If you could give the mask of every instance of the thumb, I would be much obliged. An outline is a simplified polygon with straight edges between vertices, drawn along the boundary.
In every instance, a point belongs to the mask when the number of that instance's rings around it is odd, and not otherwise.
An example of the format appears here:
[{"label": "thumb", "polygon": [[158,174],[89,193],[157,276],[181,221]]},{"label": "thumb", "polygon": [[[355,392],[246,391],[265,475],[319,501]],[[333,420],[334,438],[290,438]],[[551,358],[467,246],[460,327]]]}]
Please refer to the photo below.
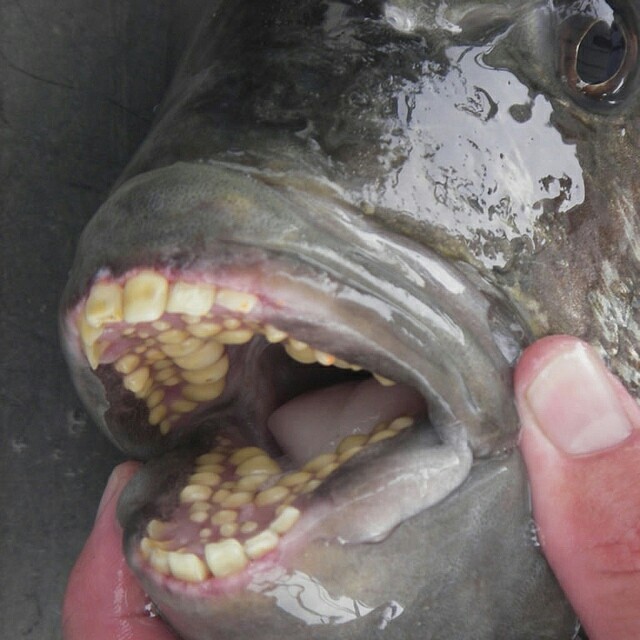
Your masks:
[{"label": "thumb", "polygon": [[538,341],[524,353],[515,373],[516,399],[522,423],[521,448],[529,472],[534,514],[544,552],[560,583],[592,640],[640,639],[640,407],[627,393],[619,381],[610,374],[592,349],[578,340],[565,336],[555,336]]},{"label": "thumb", "polygon": [[131,461],[114,468],[102,498],[93,529],[70,575],[63,605],[63,637],[67,640],[176,640],[174,636],[159,618],[150,618],[145,610],[147,599],[127,565],[122,552],[122,532],[116,520],[115,511],[119,495],[139,466]]}]

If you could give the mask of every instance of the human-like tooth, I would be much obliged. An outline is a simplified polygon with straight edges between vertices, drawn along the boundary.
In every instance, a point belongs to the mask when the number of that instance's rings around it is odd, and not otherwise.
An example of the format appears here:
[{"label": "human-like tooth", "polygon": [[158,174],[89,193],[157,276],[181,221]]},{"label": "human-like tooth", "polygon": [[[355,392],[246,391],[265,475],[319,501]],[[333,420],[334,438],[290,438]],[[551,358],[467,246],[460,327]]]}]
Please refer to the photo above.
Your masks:
[{"label": "human-like tooth", "polygon": [[142,271],[127,281],[124,287],[124,319],[127,323],[134,324],[140,322],[152,322],[159,319],[165,311],[168,293],[168,282],[163,276],[152,271]]},{"label": "human-like tooth", "polygon": [[182,357],[175,358],[174,363],[184,370],[199,370],[209,366],[218,361],[224,352],[224,345],[214,341],[210,341],[194,352]]},{"label": "human-like tooth", "polygon": [[360,447],[364,445],[368,440],[369,436],[365,434],[354,434],[345,437],[339,444],[336,450],[336,454],[341,454],[355,447]]},{"label": "human-like tooth", "polygon": [[119,373],[126,374],[130,374],[139,366],[140,362],[140,358],[137,354],[129,354],[125,355],[118,359],[114,365],[114,367]]},{"label": "human-like tooth", "polygon": [[314,350],[315,360],[324,366],[331,366],[336,362],[336,357],[330,354],[318,350]]},{"label": "human-like tooth", "polygon": [[171,429],[172,425],[171,421],[169,419],[165,419],[159,424],[159,428],[162,435],[167,435]]},{"label": "human-like tooth", "polygon": [[168,322],[164,320],[158,320],[152,323],[152,327],[158,331],[164,331],[171,328],[171,323]]},{"label": "human-like tooth", "polygon": [[409,416],[402,416],[395,419],[390,423],[388,428],[397,431],[403,430],[413,425],[415,420]]},{"label": "human-like tooth", "polygon": [[302,467],[302,471],[306,471],[311,473],[315,473],[319,471],[329,464],[335,462],[336,458],[335,453],[325,453],[317,456],[308,462]]},{"label": "human-like tooth", "polygon": [[203,346],[203,342],[201,339],[190,336],[177,344],[164,344],[160,347],[164,353],[171,358],[181,357],[192,353]]},{"label": "human-like tooth", "polygon": [[267,456],[268,454],[263,450],[257,447],[253,446],[247,446],[236,450],[229,458],[229,463],[233,465],[238,465],[246,460],[250,458],[258,455]]},{"label": "human-like tooth", "polygon": [[238,345],[247,343],[253,338],[254,334],[252,330],[248,329],[238,329],[234,330],[225,330],[216,335],[216,341],[222,344],[229,345]]},{"label": "human-like tooth", "polygon": [[185,341],[189,336],[187,332],[181,329],[172,328],[174,329],[169,329],[157,335],[157,340],[164,345],[175,345]]},{"label": "human-like tooth", "polygon": [[302,493],[310,493],[316,489],[321,483],[322,485],[322,480],[317,479],[313,479],[306,484],[302,490]]},{"label": "human-like tooth", "polygon": [[202,465],[215,464],[223,462],[226,460],[226,456],[224,454],[216,452],[207,452],[209,453],[202,454],[195,459],[196,464]]},{"label": "human-like tooth", "polygon": [[165,380],[163,380],[163,385],[168,387],[178,385],[181,381],[181,379],[176,375],[170,377]]},{"label": "human-like tooth", "polygon": [[215,463],[213,464],[201,465],[197,465],[195,472],[200,473],[208,473],[212,472],[213,473],[222,474],[226,470],[226,466],[219,464]]},{"label": "human-like tooth", "polygon": [[267,455],[256,455],[244,461],[237,466],[236,473],[240,476],[248,476],[256,474],[266,474],[273,475],[281,472],[279,465]]},{"label": "human-like tooth", "polygon": [[203,511],[197,511],[189,514],[189,520],[194,523],[201,524],[205,522],[209,517],[207,513]]},{"label": "human-like tooth", "polygon": [[253,502],[259,507],[274,504],[280,502],[289,495],[290,491],[288,488],[280,485],[276,485],[257,494]]},{"label": "human-like tooth", "polygon": [[213,285],[197,283],[190,283],[181,281],[177,281],[171,287],[168,298],[167,305],[167,312],[172,313],[181,313],[196,316],[200,316],[206,314],[213,305],[215,300],[216,290]]},{"label": "human-like tooth", "polygon": [[[171,402],[171,409],[178,413],[187,413],[194,410],[197,406],[197,403],[189,400],[183,399],[179,399]],[[166,383],[169,381],[165,381],[165,385]]]},{"label": "human-like tooth", "polygon": [[232,495],[231,491],[227,489],[220,489],[214,493],[211,497],[211,501],[217,504],[222,504],[226,500]]},{"label": "human-like tooth", "polygon": [[207,527],[200,530],[200,538],[203,539],[209,538],[212,534],[213,533],[211,529]]},{"label": "human-like tooth", "polygon": [[236,488],[239,490],[248,491],[254,491],[260,487],[271,475],[264,473],[257,473],[254,475],[249,475],[239,478],[236,484]]},{"label": "human-like tooth", "polygon": [[162,404],[158,404],[158,405],[151,409],[149,413],[148,420],[149,424],[154,425],[158,425],[166,416],[168,411],[166,406]]},{"label": "human-like tooth", "polygon": [[184,314],[180,316],[180,318],[186,325],[190,325],[199,323],[202,319],[201,315],[196,315]]},{"label": "human-like tooth", "polygon": [[168,561],[171,574],[176,578],[188,582],[201,582],[209,577],[209,572],[203,561],[196,555],[192,553],[176,552],[169,552],[168,557]]},{"label": "human-like tooth", "polygon": [[246,540],[244,544],[244,549],[248,557],[255,560],[265,555],[277,547],[279,540],[278,534],[268,529],[261,532],[255,536]]},{"label": "human-like tooth", "polygon": [[235,330],[241,327],[242,323],[238,318],[225,318],[222,323],[224,328],[230,330]]},{"label": "human-like tooth", "polygon": [[214,383],[224,378],[229,370],[229,360],[227,355],[224,355],[216,362],[208,367],[199,370],[189,371],[183,371],[181,374],[184,380],[187,382],[195,384]]},{"label": "human-like tooth", "polygon": [[156,389],[147,397],[147,406],[150,410],[154,408],[164,399],[165,393],[163,389]]},{"label": "human-like tooth", "polygon": [[240,532],[244,534],[246,534],[254,532],[258,527],[258,523],[254,521],[246,521],[240,525]]},{"label": "human-like tooth", "polygon": [[216,486],[221,483],[221,478],[219,474],[211,472],[199,472],[191,475],[189,479],[189,483],[192,484],[202,485],[212,487]]},{"label": "human-like tooth", "polygon": [[383,386],[393,386],[396,384],[395,381],[391,380],[380,375],[376,373],[373,373],[373,377]]},{"label": "human-like tooth", "polygon": [[146,529],[149,536],[154,540],[158,540],[166,536],[167,533],[171,530],[171,526],[167,523],[157,519],[153,519],[148,522]]},{"label": "human-like tooth", "polygon": [[314,350],[308,347],[302,350],[296,350],[288,342],[284,347],[287,354],[293,359],[303,364],[309,364],[317,362],[316,361]]},{"label": "human-like tooth", "polygon": [[151,550],[148,561],[154,570],[165,575],[169,575],[170,571],[169,562],[169,552],[159,548],[155,548]]},{"label": "human-like tooth", "polygon": [[211,322],[203,322],[191,325],[186,328],[193,336],[200,338],[204,338],[211,337],[216,335],[222,330],[222,326],[220,324]]},{"label": "human-like tooth", "polygon": [[212,507],[210,503],[205,501],[196,501],[191,503],[189,507],[190,512],[201,511],[208,513]]},{"label": "human-like tooth", "polygon": [[278,329],[272,325],[268,324],[264,326],[264,335],[268,342],[273,343],[278,343],[282,341],[288,337],[287,333]]},{"label": "human-like tooth", "polygon": [[192,384],[185,385],[182,389],[182,393],[184,397],[190,400],[201,402],[211,401],[221,396],[224,390],[225,380],[223,379],[214,383],[198,385]]},{"label": "human-like tooth", "polygon": [[155,374],[155,380],[159,382],[164,382],[173,376],[177,373],[175,367],[169,367],[171,368],[166,368],[162,370]]},{"label": "human-like tooth", "polygon": [[221,537],[229,538],[235,535],[238,530],[238,525],[235,523],[226,523],[221,525],[219,530]]},{"label": "human-like tooth", "polygon": [[189,503],[199,501],[205,501],[209,499],[212,494],[212,490],[210,486],[191,484],[184,487],[180,493],[180,501],[183,503]]},{"label": "human-like tooth", "polygon": [[148,349],[145,355],[146,360],[154,363],[165,359],[165,354],[157,348]]},{"label": "human-like tooth", "polygon": [[94,327],[98,328],[108,323],[119,322],[123,319],[123,292],[121,287],[116,283],[110,283],[102,282],[94,285],[85,304],[85,314],[88,324]]},{"label": "human-like tooth", "polygon": [[142,367],[123,377],[123,386],[130,391],[134,393],[141,391],[149,378],[150,372],[148,367]]},{"label": "human-like tooth", "polygon": [[228,523],[232,523],[236,521],[238,517],[238,512],[233,510],[220,510],[211,516],[211,524],[217,526]]},{"label": "human-like tooth", "polygon": [[337,461],[327,465],[320,470],[316,474],[317,479],[324,479],[340,466]]},{"label": "human-like tooth", "polygon": [[232,493],[225,499],[221,503],[222,507],[226,509],[238,507],[248,504],[252,501],[253,497],[253,493],[246,491],[239,491]]},{"label": "human-like tooth", "polygon": [[227,539],[222,541],[209,543],[204,548],[205,559],[211,573],[218,578],[223,578],[238,573],[247,566],[249,561],[241,544],[235,539]]},{"label": "human-like tooth", "polygon": [[92,345],[100,338],[103,332],[103,328],[95,328],[88,323],[84,315],[79,315],[78,326],[80,337],[85,347]]},{"label": "human-like tooth", "polygon": [[280,513],[275,520],[273,520],[269,526],[269,529],[280,535],[284,534],[292,528],[298,520],[300,516],[300,511],[296,508],[292,506],[286,506]]},{"label": "human-like tooth", "polygon": [[350,459],[363,449],[363,446],[357,446],[342,452],[338,457],[337,461],[340,465]]},{"label": "human-like tooth", "polygon": [[389,429],[384,429],[373,434],[368,440],[368,444],[373,444],[377,442],[395,437],[399,432]]},{"label": "human-like tooth", "polygon": [[279,485],[287,487],[293,487],[307,482],[313,477],[311,473],[307,471],[298,471],[286,475],[281,478],[278,483]]},{"label": "human-like tooth", "polygon": [[136,397],[142,399],[146,399],[153,389],[154,381],[150,376],[139,391],[135,392]]},{"label": "human-like tooth", "polygon": [[219,289],[216,299],[216,304],[232,311],[236,311],[245,314],[251,312],[259,300],[255,295],[245,292],[228,289]]},{"label": "human-like tooth", "polygon": [[297,339],[290,337],[287,343],[293,351],[306,351],[310,346],[306,343]]}]

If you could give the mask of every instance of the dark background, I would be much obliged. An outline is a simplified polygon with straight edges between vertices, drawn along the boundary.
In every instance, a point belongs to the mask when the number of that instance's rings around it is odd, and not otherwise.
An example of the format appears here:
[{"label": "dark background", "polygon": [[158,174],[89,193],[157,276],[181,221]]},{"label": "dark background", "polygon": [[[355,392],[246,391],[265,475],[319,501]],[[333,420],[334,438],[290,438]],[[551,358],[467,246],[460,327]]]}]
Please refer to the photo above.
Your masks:
[{"label": "dark background", "polygon": [[164,91],[172,63],[169,9],[175,0],[0,0],[0,258],[1,266],[0,311],[0,639],[61,639],[59,620],[61,601],[68,573],[91,526],[106,478],[121,457],[88,419],[70,383],[57,338],[57,305],[72,261],[78,236],[148,129],[154,109]]}]

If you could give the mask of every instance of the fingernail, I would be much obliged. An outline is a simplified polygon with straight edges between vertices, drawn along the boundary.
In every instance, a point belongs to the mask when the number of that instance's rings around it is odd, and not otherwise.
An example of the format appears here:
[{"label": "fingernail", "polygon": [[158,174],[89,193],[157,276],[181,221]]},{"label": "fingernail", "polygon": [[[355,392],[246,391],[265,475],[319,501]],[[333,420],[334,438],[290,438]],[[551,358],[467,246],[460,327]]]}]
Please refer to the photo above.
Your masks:
[{"label": "fingernail", "polygon": [[604,365],[590,349],[581,343],[556,356],[542,368],[525,392],[525,398],[536,424],[556,448],[570,455],[594,453],[613,447],[626,439],[632,432],[633,428],[614,390]]},{"label": "fingernail", "polygon": [[99,519],[104,510],[118,492],[122,481],[121,479],[120,466],[118,466],[112,471],[99,504],[96,516],[96,520]]}]

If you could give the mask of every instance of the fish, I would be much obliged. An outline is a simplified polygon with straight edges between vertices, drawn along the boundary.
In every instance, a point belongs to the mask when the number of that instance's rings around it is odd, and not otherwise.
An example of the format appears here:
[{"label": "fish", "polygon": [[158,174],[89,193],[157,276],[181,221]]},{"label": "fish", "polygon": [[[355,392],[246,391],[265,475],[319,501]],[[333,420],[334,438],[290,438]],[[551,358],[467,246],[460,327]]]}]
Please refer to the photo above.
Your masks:
[{"label": "fish", "polygon": [[639,266],[640,86],[638,63],[639,6],[620,0],[298,0],[202,1],[152,130],[83,233],[60,309],[61,340],[76,388],[96,423],[124,453],[147,461],[126,489],[117,507],[128,563],[168,624],[185,640],[236,639],[258,634],[262,639],[554,639],[575,637],[577,620],[539,548],[530,509],[526,472],[517,449],[518,419],[513,399],[512,368],[525,345],[549,333],[569,333],[592,343],[636,398],[640,387],[640,308],[635,286]]}]

